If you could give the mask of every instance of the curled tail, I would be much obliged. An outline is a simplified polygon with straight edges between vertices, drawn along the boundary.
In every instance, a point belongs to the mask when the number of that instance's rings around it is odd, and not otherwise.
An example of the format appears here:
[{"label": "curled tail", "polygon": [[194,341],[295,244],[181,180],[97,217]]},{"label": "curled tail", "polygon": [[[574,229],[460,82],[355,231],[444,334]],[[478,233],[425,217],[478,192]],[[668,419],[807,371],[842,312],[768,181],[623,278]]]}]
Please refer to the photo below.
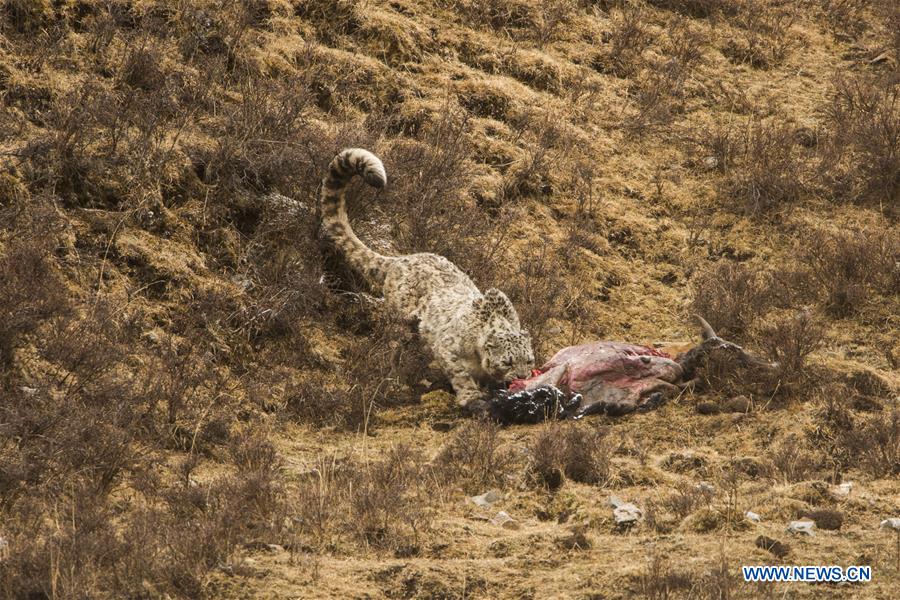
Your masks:
[{"label": "curled tail", "polygon": [[392,259],[376,252],[368,247],[356,236],[349,223],[345,203],[345,187],[355,175],[360,175],[370,185],[380,189],[386,185],[387,179],[384,167],[380,159],[369,151],[357,148],[349,148],[341,151],[330,163],[327,176],[324,178],[321,197],[321,217],[325,234],[345,256],[346,260],[372,283],[379,286],[383,283],[387,267]]}]

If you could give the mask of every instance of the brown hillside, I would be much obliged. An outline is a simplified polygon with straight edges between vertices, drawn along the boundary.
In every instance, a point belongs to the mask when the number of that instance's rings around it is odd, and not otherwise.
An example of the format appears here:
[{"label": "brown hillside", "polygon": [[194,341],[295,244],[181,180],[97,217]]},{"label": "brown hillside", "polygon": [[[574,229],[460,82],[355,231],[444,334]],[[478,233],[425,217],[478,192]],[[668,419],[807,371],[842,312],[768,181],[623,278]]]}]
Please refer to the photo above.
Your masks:
[{"label": "brown hillside", "polygon": [[[900,585],[900,538],[877,526],[900,513],[900,6],[895,0],[178,0],[6,0],[0,4],[0,590],[6,598],[618,598],[895,597]],[[384,252],[433,251],[452,259],[480,285],[505,290],[534,337],[539,363],[563,346],[594,339],[685,343],[697,338],[689,317],[701,313],[721,334],[781,363],[776,393],[763,396],[717,379],[651,413],[504,428],[462,415],[424,349],[345,265],[317,239],[316,204],[319,183],[334,153],[349,145],[369,148],[384,160],[390,184],[380,193],[354,183],[349,212],[360,237]],[[740,565],[872,565],[871,584],[744,584]],[[643,520],[628,530],[617,529],[608,499],[613,495],[642,508]],[[786,533],[787,522],[808,515],[820,526],[814,538]],[[494,488],[501,498],[485,509],[466,499]]]}]

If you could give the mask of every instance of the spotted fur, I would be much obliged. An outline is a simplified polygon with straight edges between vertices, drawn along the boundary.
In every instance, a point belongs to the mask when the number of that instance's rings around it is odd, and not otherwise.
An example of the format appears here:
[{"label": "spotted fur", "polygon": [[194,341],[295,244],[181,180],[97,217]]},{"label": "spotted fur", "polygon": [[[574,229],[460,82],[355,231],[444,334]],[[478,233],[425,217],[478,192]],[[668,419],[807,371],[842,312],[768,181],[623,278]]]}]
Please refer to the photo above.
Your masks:
[{"label": "spotted fur", "polygon": [[366,246],[353,232],[347,217],[344,195],[345,186],[357,174],[373,187],[382,188],[388,182],[383,165],[375,155],[363,149],[345,149],[333,159],[323,182],[321,208],[323,231],[351,265],[363,274],[375,289],[380,289],[389,308],[405,319],[417,322],[419,331],[452,384],[460,406],[482,406],[483,398],[482,385],[529,376],[535,362],[529,333],[522,329],[514,307],[502,291],[492,288],[482,294],[468,276],[444,257],[430,253],[390,256],[383,255]]}]

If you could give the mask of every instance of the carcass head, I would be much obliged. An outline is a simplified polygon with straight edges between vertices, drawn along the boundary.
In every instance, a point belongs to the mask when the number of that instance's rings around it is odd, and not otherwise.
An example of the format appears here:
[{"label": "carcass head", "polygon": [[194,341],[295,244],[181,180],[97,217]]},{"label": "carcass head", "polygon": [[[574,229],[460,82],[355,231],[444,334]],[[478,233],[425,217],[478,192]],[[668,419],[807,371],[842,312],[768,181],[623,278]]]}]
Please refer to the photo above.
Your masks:
[{"label": "carcass head", "polygon": [[738,380],[750,383],[771,380],[771,375],[778,371],[780,364],[768,361],[745,350],[739,345],[720,338],[706,320],[699,316],[694,316],[700,326],[703,339],[701,343],[679,357],[678,361],[684,372],[685,380],[694,379],[701,375],[708,380],[716,379],[733,381]]}]

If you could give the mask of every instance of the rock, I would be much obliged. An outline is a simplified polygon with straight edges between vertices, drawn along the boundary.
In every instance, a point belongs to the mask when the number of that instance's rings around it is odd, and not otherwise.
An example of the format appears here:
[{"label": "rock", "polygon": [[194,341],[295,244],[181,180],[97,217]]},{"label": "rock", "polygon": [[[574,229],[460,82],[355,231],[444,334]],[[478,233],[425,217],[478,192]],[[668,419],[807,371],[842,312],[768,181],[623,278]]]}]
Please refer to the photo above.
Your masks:
[{"label": "rock", "polygon": [[812,520],[815,524],[817,528],[825,530],[839,530],[843,524],[844,515],[839,511],[824,509],[806,512],[800,515],[803,518]]},{"label": "rock", "polygon": [[753,522],[758,523],[762,520],[760,516],[756,513],[751,511],[747,511],[745,515],[747,519]]},{"label": "rock", "polygon": [[755,543],[756,547],[766,550],[779,558],[784,558],[790,552],[790,548],[788,545],[769,537],[762,535],[756,538]]},{"label": "rock", "polygon": [[750,411],[752,404],[750,400],[744,396],[738,396],[725,402],[722,408],[723,412],[730,413],[747,413]]},{"label": "rock", "polygon": [[701,402],[696,405],[695,409],[699,414],[706,415],[715,415],[721,413],[721,408],[717,403],[713,402]]},{"label": "rock", "polygon": [[854,485],[852,482],[844,482],[837,486],[836,486],[830,490],[832,495],[837,498],[841,499],[849,497]]},{"label": "rock", "polygon": [[808,520],[800,520],[796,521],[792,521],[788,524],[787,531],[792,534],[799,535],[815,536],[816,525],[814,521]]},{"label": "rock", "polygon": [[609,503],[613,508],[613,514],[616,524],[621,527],[628,527],[641,520],[643,516],[642,510],[632,503],[626,503],[615,496],[610,496]]},{"label": "rock", "polygon": [[719,162],[717,157],[711,155],[703,158],[701,162],[705,168],[710,170],[715,169],[719,166]]},{"label": "rock", "polygon": [[888,529],[900,532],[900,518],[895,517],[893,518],[889,518],[881,521],[880,526],[881,529]]},{"label": "rock", "polygon": [[467,499],[478,507],[486,508],[489,507],[502,498],[498,490],[490,490],[482,494],[470,497]]},{"label": "rock", "polygon": [[715,486],[707,482],[703,481],[695,485],[696,489],[702,493],[706,494],[715,495]]},{"label": "rock", "polygon": [[504,511],[499,511],[494,518],[490,521],[493,525],[507,529],[518,529],[519,525],[509,514]]}]

